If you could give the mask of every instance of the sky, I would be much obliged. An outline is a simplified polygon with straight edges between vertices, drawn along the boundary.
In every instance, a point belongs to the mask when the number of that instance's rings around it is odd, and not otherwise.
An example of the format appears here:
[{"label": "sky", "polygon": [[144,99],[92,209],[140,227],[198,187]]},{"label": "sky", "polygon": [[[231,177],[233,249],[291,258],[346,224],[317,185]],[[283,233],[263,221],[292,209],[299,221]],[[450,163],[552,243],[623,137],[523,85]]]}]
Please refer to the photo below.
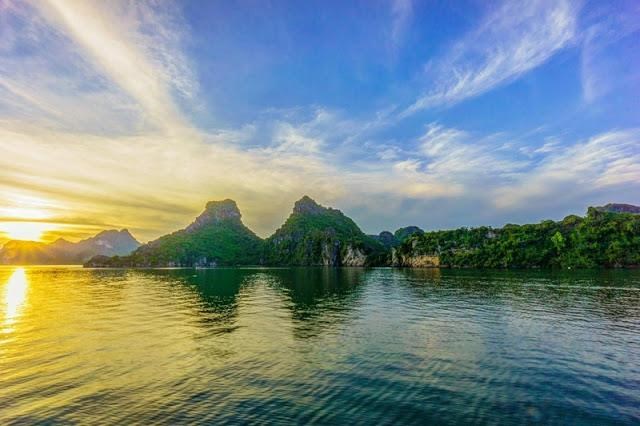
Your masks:
[{"label": "sky", "polygon": [[415,0],[319,1],[128,1],[0,0],[0,242],[12,238],[53,240],[61,236],[74,241],[104,229],[127,228],[143,242],[188,225],[209,200],[234,198],[242,211],[244,222],[262,237],[270,234],[288,217],[294,201],[306,194],[322,204],[339,208],[369,234],[414,224],[427,229],[537,222],[585,212],[588,206],[615,202],[640,204],[640,11],[639,1],[419,1]]}]

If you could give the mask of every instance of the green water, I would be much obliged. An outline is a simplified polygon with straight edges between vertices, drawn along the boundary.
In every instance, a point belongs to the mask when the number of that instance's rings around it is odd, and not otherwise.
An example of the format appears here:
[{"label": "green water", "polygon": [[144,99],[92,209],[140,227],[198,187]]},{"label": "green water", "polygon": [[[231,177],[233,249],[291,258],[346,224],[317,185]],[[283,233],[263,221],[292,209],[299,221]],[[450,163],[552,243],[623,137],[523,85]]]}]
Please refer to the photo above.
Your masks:
[{"label": "green water", "polygon": [[1,267],[0,272],[0,423],[167,424],[199,423],[220,424],[463,424],[638,424],[640,420],[640,271],[616,271],[553,273],[370,269],[318,269],[115,270],[45,267]]}]

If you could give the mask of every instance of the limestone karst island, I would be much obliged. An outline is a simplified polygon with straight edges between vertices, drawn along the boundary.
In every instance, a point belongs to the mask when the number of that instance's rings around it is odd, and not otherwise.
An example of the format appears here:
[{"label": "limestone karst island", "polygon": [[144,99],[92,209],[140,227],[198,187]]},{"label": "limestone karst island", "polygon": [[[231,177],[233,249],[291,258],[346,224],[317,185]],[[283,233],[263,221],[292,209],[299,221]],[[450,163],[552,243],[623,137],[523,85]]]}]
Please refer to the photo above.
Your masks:
[{"label": "limestone karst island", "polygon": [[386,230],[377,235],[365,235],[355,222],[339,210],[321,206],[307,195],[296,202],[291,213],[282,226],[266,239],[261,239],[242,223],[240,210],[233,200],[212,201],[207,203],[204,211],[187,227],[140,246],[125,256],[95,255],[84,264],[89,267],[200,267],[264,265],[269,266],[376,266],[478,268],[553,268],[640,267],[640,207],[622,204],[608,204],[602,207],[590,207],[585,217],[571,215],[558,222],[549,220],[529,225],[507,225],[502,228],[480,227],[443,231],[425,232],[415,226],[401,228],[392,233]]}]

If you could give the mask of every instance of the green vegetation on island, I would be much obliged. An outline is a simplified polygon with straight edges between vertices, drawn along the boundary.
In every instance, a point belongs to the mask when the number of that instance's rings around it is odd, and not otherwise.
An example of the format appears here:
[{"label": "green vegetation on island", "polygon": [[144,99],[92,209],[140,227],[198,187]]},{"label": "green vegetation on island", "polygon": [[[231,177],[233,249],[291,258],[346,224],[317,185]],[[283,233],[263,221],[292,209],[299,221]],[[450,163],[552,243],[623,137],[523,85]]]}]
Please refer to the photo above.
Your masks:
[{"label": "green vegetation on island", "polygon": [[378,265],[384,263],[386,256],[386,251],[384,246],[373,238],[364,234],[352,219],[346,216],[339,210],[321,206],[309,197],[305,196],[296,202],[292,213],[282,226],[270,237],[265,241],[264,252],[264,262],[268,265],[297,265],[356,266]]},{"label": "green vegetation on island", "polygon": [[538,224],[516,225],[507,225],[502,228],[482,227],[430,232],[413,236],[395,249],[394,258],[396,266],[409,266],[413,260],[424,256],[437,257],[441,267],[465,268],[584,268],[607,267],[628,267],[640,265],[640,215],[629,213],[618,213],[602,208],[589,208],[586,218],[572,215],[559,222],[547,220]]},{"label": "green vegetation on island", "polygon": [[249,265],[286,266],[387,266],[473,268],[566,268],[631,267],[640,266],[640,215],[636,214],[640,209],[630,205],[615,204],[589,208],[586,217],[572,215],[559,222],[547,220],[537,224],[507,225],[501,228],[483,227],[426,232],[415,226],[400,228],[393,234],[387,230],[375,236],[365,235],[354,221],[338,210],[321,206],[309,197],[305,196],[295,203],[293,211],[282,226],[270,237],[263,240],[244,225],[236,203],[232,200],[214,201],[208,203],[204,212],[190,225],[184,229],[162,237],[140,247],[128,256],[95,256],[85,266],[102,267],[203,267]]},{"label": "green vegetation on island", "polygon": [[409,238],[415,235],[421,235],[425,232],[420,228],[416,226],[408,226],[406,227],[400,228],[394,232],[394,236],[396,240],[397,240],[399,244],[405,242]]},{"label": "green vegetation on island", "polygon": [[129,256],[108,258],[103,256],[99,256],[90,260],[87,266],[114,267],[199,267],[229,266],[238,265],[256,265],[261,263],[262,240],[244,225],[241,220],[241,215],[234,200],[210,201],[206,206],[205,211],[190,225],[184,229],[162,237],[140,247]]}]

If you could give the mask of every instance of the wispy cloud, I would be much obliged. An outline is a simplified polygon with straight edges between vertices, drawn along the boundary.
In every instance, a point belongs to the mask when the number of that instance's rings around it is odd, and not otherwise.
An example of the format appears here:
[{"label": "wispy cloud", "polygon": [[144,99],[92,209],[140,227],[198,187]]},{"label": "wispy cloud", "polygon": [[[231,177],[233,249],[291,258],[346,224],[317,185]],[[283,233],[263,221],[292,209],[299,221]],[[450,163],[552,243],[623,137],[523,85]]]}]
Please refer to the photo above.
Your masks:
[{"label": "wispy cloud", "polygon": [[[83,236],[105,226],[129,227],[143,239],[152,238],[187,224],[208,199],[233,197],[239,202],[248,225],[264,236],[272,231],[287,215],[293,201],[306,192],[322,202],[357,212],[370,224],[383,217],[389,224],[428,224],[433,214],[442,223],[452,223],[448,209],[482,208],[491,213],[527,208],[529,201],[552,203],[564,191],[588,199],[595,190],[611,190],[613,195],[640,189],[638,129],[606,132],[574,145],[538,130],[529,136],[537,142],[524,147],[508,135],[429,122],[423,129],[394,133],[398,108],[393,105],[367,119],[350,111],[315,105],[271,110],[235,127],[200,129],[191,122],[187,106],[198,102],[200,91],[193,65],[184,48],[188,30],[174,5],[166,2],[70,2],[53,0],[38,2],[2,2],[0,18],[0,180],[0,222],[23,217],[63,224],[71,235]],[[430,65],[429,72],[435,83],[407,113],[432,106],[446,106],[477,95],[512,80],[539,65],[574,40],[576,5],[563,1],[548,3],[539,1],[525,4],[507,3],[488,15],[482,24]],[[399,44],[414,14],[411,2],[398,0],[392,4],[391,39]]]},{"label": "wispy cloud", "polygon": [[426,108],[451,105],[486,92],[494,88],[512,81],[527,72],[543,64],[558,51],[572,42],[576,32],[577,6],[566,0],[549,1],[540,0],[527,2],[508,1],[487,16],[480,26],[455,43],[443,57],[437,58],[428,64],[426,70],[426,79],[434,83],[417,101],[404,111],[404,116]]},{"label": "wispy cloud", "polygon": [[634,60],[635,56],[636,42],[629,50],[629,55],[620,54],[618,50],[616,55],[611,55],[611,46],[618,43],[625,38],[636,32],[640,31],[640,4],[636,2],[619,2],[610,4],[603,3],[599,12],[585,18],[581,47],[581,53],[580,76],[582,87],[583,100],[589,104],[610,92],[614,86],[619,85],[630,78],[637,78],[640,73],[632,71],[637,67],[638,62]]},{"label": "wispy cloud", "polygon": [[510,179],[526,168],[529,164],[526,159],[518,157],[516,148],[511,153],[502,149],[503,142],[498,135],[479,136],[467,131],[446,127],[437,123],[432,123],[427,126],[423,135],[407,144],[405,149],[395,145],[383,144],[377,147],[375,159],[353,165],[355,169],[346,174],[347,186],[354,190],[365,191],[372,200],[392,194],[392,198],[421,200],[450,199],[470,196],[481,187],[487,187]]},{"label": "wispy cloud", "polygon": [[[20,196],[46,200],[56,204],[48,220],[66,224],[73,215],[77,226],[93,227],[108,223],[131,227],[143,238],[149,238],[181,225],[200,210],[205,200],[233,196],[242,204],[251,224],[260,232],[272,229],[293,200],[311,183],[319,196],[336,193],[336,172],[319,154],[321,139],[312,132],[332,123],[325,112],[319,109],[310,123],[277,122],[276,129],[262,144],[272,149],[248,147],[245,143],[257,135],[254,125],[204,132],[192,126],[180,108],[180,99],[189,99],[197,95],[197,82],[181,47],[183,36],[179,13],[168,3],[134,2],[68,2],[52,0],[48,2],[11,4],[11,16],[3,33],[12,36],[0,52],[6,60],[0,64],[0,89],[9,95],[0,101],[0,149],[4,153],[0,158],[0,193],[17,192]],[[28,41],[20,35],[26,24],[34,35]],[[15,50],[27,50],[30,54],[14,60]],[[112,124],[121,131],[102,131]],[[121,108],[125,114],[114,113],[113,108]],[[119,121],[130,123],[123,128]]]},{"label": "wispy cloud", "polygon": [[[4,154],[0,159],[0,167],[4,171],[0,179],[0,193],[14,192],[37,199],[49,200],[59,206],[53,219],[58,219],[71,215],[84,218],[81,224],[116,223],[138,230],[143,239],[182,225],[200,210],[206,200],[232,196],[241,204],[250,224],[260,233],[270,231],[282,218],[295,198],[312,186],[319,197],[330,198],[340,191],[339,174],[319,156],[293,150],[244,150],[227,143],[205,143],[207,135],[187,140],[158,133],[123,137],[108,137],[85,134],[61,133],[19,122],[3,122],[0,128],[0,147]],[[14,164],[28,164],[28,168],[16,168]]]},{"label": "wispy cloud", "polygon": [[[146,2],[115,2],[49,0],[32,3],[32,13],[39,12],[35,26],[45,39],[57,40],[54,53],[71,59],[72,66],[65,66],[45,52],[38,59],[48,61],[38,66],[28,68],[40,70],[47,65],[49,73],[59,68],[54,78],[63,81],[71,76],[84,79],[84,83],[94,81],[94,85],[111,95],[110,103],[114,102],[113,95],[126,94],[140,107],[138,111],[146,124],[171,131],[188,126],[174,99],[174,95],[189,97],[193,95],[197,87],[188,63],[180,48],[182,41],[180,14],[167,4],[161,6]],[[5,87],[24,98],[42,96],[36,92],[39,86],[10,84],[5,82]],[[54,94],[47,104],[55,104],[59,93],[49,88],[46,93]],[[87,92],[81,88],[76,88],[79,93]]]},{"label": "wispy cloud", "polygon": [[390,37],[393,48],[397,48],[402,41],[408,27],[411,23],[413,10],[413,0],[391,0],[391,18],[392,16],[391,25]]},{"label": "wispy cloud", "polygon": [[521,175],[518,180],[497,189],[495,198],[497,207],[511,209],[532,203],[544,203],[551,206],[559,200],[568,197],[585,199],[601,190],[610,190],[617,194],[616,188],[629,191],[639,189],[640,173],[640,129],[630,129],[603,133],[584,141],[551,151],[535,167]]},{"label": "wispy cloud", "polygon": [[[341,200],[342,204],[368,214],[375,210],[377,221],[387,227],[426,222],[460,226],[453,217],[463,215],[465,225],[503,224],[507,221],[528,221],[546,218],[561,218],[564,213],[582,213],[587,206],[599,200],[604,203],[613,201],[634,202],[640,194],[640,129],[629,129],[602,133],[580,142],[557,144],[557,138],[540,136],[539,148],[523,154],[521,142],[507,135],[482,135],[433,123],[428,125],[424,135],[417,139],[413,149],[391,149],[393,154],[380,161],[364,165],[357,171],[344,174],[350,188],[365,189],[364,195],[351,197]],[[384,209],[380,210],[380,200],[384,200]],[[390,147],[386,145],[383,152],[389,151]]]},{"label": "wispy cloud", "polygon": [[430,124],[426,133],[420,140],[421,153],[430,161],[426,167],[426,171],[438,175],[441,179],[445,179],[449,176],[460,179],[466,176],[471,178],[473,182],[480,183],[476,180],[483,175],[498,179],[510,176],[526,166],[527,162],[516,157],[513,152],[506,152],[501,149],[502,144],[493,140],[495,136],[475,137],[467,132],[456,129],[446,128],[437,124]]}]

